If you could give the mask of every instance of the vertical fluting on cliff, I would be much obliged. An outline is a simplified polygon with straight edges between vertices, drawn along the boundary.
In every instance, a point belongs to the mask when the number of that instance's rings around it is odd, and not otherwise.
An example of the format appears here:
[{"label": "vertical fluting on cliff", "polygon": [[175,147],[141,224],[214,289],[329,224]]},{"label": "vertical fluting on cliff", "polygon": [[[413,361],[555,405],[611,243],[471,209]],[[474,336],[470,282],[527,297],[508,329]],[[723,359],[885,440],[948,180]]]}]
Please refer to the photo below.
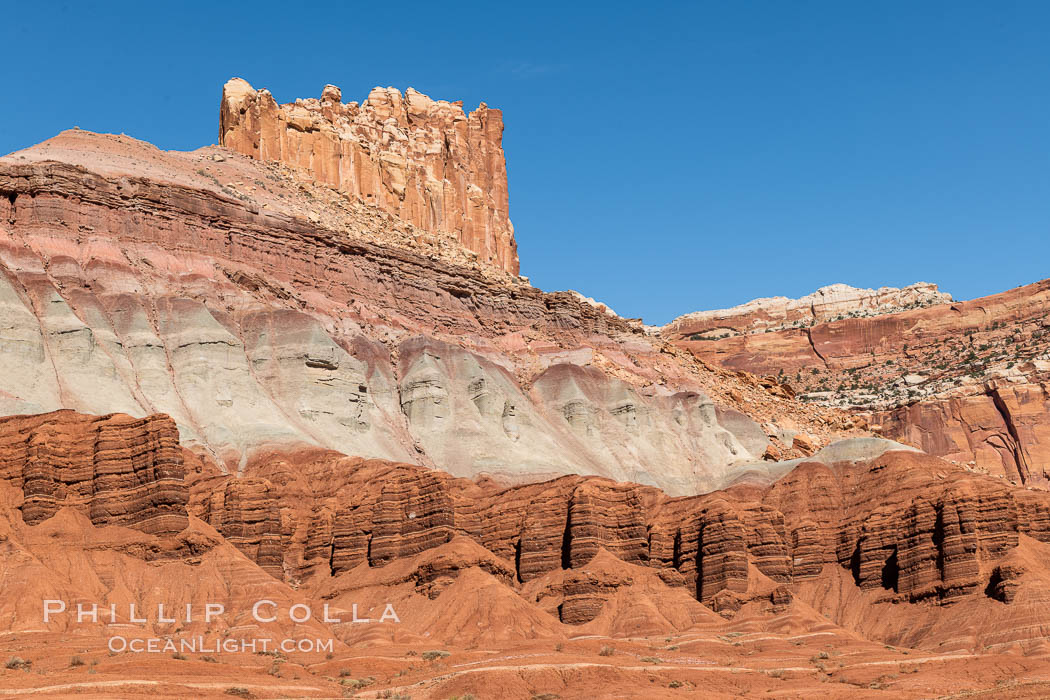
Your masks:
[{"label": "vertical fluting on cliff", "polygon": [[363,103],[343,103],[340,89],[326,85],[320,99],[301,99],[279,106],[267,89],[256,90],[245,81],[236,77],[225,84],[221,103],[219,144],[254,158],[279,161],[306,172],[316,180],[434,234],[452,234],[463,247],[477,255],[478,261],[515,275],[519,269],[513,227],[509,219],[506,163],[502,146],[503,113],[482,103],[474,112],[464,113],[461,102],[436,101],[410,88],[403,94],[395,88],[374,88]]}]

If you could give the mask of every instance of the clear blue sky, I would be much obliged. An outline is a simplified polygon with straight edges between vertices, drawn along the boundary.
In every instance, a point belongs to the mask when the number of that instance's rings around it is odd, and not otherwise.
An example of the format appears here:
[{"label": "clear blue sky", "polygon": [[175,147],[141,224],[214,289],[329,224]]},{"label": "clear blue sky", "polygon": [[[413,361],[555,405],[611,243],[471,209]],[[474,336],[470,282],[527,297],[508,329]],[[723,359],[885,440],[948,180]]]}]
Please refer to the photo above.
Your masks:
[{"label": "clear blue sky", "polygon": [[412,86],[434,97],[503,108],[511,198],[523,272],[545,290],[573,288],[604,301],[622,314],[661,323],[691,310],[729,306],[761,295],[801,295],[835,281],[866,287],[932,281],[961,298],[971,298],[1050,276],[1050,2],[728,1],[680,5],[653,3],[316,3],[268,2],[76,3],[20,2],[5,6],[0,31],[4,52],[2,153],[31,145],[74,125],[102,132],[123,132],[170,149],[191,149],[216,142],[220,85],[237,75],[285,100],[318,95],[325,82],[340,85],[346,100],[362,100],[373,85]]}]

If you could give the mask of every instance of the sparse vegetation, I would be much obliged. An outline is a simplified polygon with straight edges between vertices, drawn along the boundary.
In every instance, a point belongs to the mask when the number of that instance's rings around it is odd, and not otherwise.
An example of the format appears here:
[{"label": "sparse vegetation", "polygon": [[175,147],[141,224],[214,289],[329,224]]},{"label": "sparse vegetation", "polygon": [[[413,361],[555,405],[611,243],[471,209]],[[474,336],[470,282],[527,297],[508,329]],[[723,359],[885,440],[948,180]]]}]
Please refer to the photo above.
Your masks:
[{"label": "sparse vegetation", "polygon": [[433,661],[439,659],[446,658],[450,656],[450,652],[442,650],[430,650],[423,653],[422,656],[423,660],[428,661]]},{"label": "sparse vegetation", "polygon": [[235,697],[251,699],[257,697],[251,691],[245,688],[236,686],[225,689],[224,693]]},{"label": "sparse vegetation", "polygon": [[599,656],[607,657],[615,654],[615,649],[610,646],[603,646],[599,652]]}]

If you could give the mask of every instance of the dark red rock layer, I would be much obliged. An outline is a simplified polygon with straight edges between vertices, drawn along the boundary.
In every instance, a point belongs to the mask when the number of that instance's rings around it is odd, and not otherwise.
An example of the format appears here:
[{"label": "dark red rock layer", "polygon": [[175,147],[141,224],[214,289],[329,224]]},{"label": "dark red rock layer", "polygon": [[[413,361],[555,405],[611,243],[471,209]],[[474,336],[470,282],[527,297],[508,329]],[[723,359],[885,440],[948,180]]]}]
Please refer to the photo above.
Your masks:
[{"label": "dark red rock layer", "polygon": [[[271,518],[272,528],[235,542],[250,556],[266,538],[281,536],[285,571],[292,577],[339,574],[363,563],[377,567],[440,545],[465,534],[508,563],[517,581],[524,583],[550,573],[584,568],[602,548],[625,562],[655,568],[667,584],[685,586],[697,599],[718,610],[734,610],[747,601],[752,570],[784,586],[818,576],[827,565],[844,568],[860,588],[876,590],[893,599],[947,601],[962,595],[1009,589],[1010,571],[1003,570],[992,580],[997,562],[1017,545],[1020,532],[1050,542],[1050,494],[1016,488],[1002,480],[972,473],[927,455],[897,451],[868,462],[836,464],[804,463],[770,487],[741,486],[703,496],[669,499],[655,489],[594,478],[565,477],[548,482],[500,490],[413,466],[321,456],[294,464],[277,459],[256,469],[286,486],[258,492],[280,492],[281,527]],[[592,620],[605,597],[620,584],[582,575],[563,579],[552,593],[564,598],[558,613],[566,623]],[[233,529],[243,533],[247,520],[243,510],[222,513],[223,521],[246,521]],[[193,487],[199,493],[230,477],[212,477]],[[778,597],[790,601],[789,587]]]},{"label": "dark red rock layer", "polygon": [[61,507],[70,507],[83,511],[95,525],[120,525],[159,535],[179,533],[187,526],[186,502],[188,497],[177,428],[169,417],[160,415],[137,419],[117,414],[102,417],[86,416],[66,410],[48,414],[0,418],[0,478],[23,491],[22,516],[26,524],[34,525],[52,517]]},{"label": "dark red rock layer", "polygon": [[[329,303],[355,309],[363,302],[430,329],[456,333],[479,332],[494,334],[516,330],[538,323],[552,328],[609,335],[640,335],[640,329],[585,302],[569,292],[546,293],[526,285],[508,286],[469,268],[451,266],[404,249],[372,244],[277,214],[255,212],[236,199],[218,193],[132,176],[116,179],[104,178],[75,165],[52,162],[42,165],[6,165],[0,168],[0,220],[8,220],[19,233],[45,232],[49,235],[77,237],[80,230],[108,233],[125,245],[154,245],[178,255],[212,254],[231,261],[229,275],[234,275],[237,268],[249,266],[261,272],[272,288],[300,299],[299,287],[311,288],[323,280]],[[259,297],[271,299],[277,292],[260,288]],[[390,280],[398,280],[395,294],[390,289]]]},{"label": "dark red rock layer", "polygon": [[[195,464],[192,483],[184,482],[183,458],[174,424],[166,415],[137,420],[121,415],[94,417],[65,412],[0,419],[0,479],[22,490],[22,518],[34,526],[68,506],[82,511],[96,524],[133,527],[151,534],[171,535],[187,528],[187,511],[199,515],[273,577],[293,581],[340,575],[361,566],[382,567],[443,546],[463,534],[482,546],[474,564],[514,586],[552,574],[541,596],[557,600],[557,616],[572,625],[595,619],[607,599],[632,582],[589,566],[602,556],[655,571],[665,584],[682,587],[702,603],[729,615],[757,594],[751,580],[759,573],[773,583],[757,592],[775,607],[790,603],[793,584],[821,576],[828,566],[846,570],[857,586],[891,600],[951,601],[969,595],[986,595],[1009,603],[1026,572],[1023,559],[1006,559],[1023,534],[1050,543],[1050,493],[1017,487],[920,453],[893,451],[871,461],[830,465],[806,461],[770,486],[742,485],[703,496],[670,499],[654,488],[590,477],[567,477],[503,490],[418,466],[350,458],[327,452],[276,454],[249,467],[243,475],[223,474],[207,463]],[[436,597],[467,564],[443,558],[412,574],[420,591]]]}]

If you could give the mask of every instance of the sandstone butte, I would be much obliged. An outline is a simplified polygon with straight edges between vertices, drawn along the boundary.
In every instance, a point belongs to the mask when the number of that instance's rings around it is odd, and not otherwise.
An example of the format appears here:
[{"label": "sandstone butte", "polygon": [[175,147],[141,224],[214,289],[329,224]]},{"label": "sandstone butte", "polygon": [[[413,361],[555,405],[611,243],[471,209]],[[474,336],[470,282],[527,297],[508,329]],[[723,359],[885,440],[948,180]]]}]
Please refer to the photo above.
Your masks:
[{"label": "sandstone butte", "polygon": [[[699,314],[656,332],[574,292],[542,292],[517,275],[498,111],[430,100],[412,90],[375,89],[364,103],[344,103],[337,88],[287,106],[235,79],[222,93],[219,147],[168,153],[130,138],[73,131],[0,159],[0,474],[0,696],[638,698],[765,696],[914,698],[982,692],[989,697],[1045,697],[1049,692],[1050,495],[1042,488],[1035,321],[1043,287],[1015,290],[989,302],[953,302],[930,285],[867,292],[837,287],[804,301],[764,300],[741,312]],[[332,639],[332,648],[139,654],[107,647],[113,636],[177,640]],[[972,345],[976,360],[1006,374],[940,393],[932,370],[927,355],[955,338]],[[924,397],[908,405],[886,395],[865,404],[851,384],[832,396],[811,396],[825,376],[883,382],[901,372]],[[186,604],[224,606],[213,618],[159,619]],[[44,599],[68,601],[70,610],[41,622]],[[252,618],[258,600],[271,600],[276,620]],[[78,621],[76,603],[108,612]],[[979,413],[986,399],[1010,429]],[[1010,333],[1013,366],[995,342]],[[314,611],[308,620],[289,619],[294,604]],[[857,337],[821,331],[845,323]],[[1002,459],[963,449],[984,444]],[[389,605],[400,620],[377,622]]]},{"label": "sandstone butte", "polygon": [[395,88],[374,88],[363,103],[343,103],[339,87],[326,85],[320,97],[279,106],[268,90],[255,90],[244,79],[232,79],[224,86],[220,115],[219,144],[256,159],[279,161],[300,169],[307,177],[371,204],[428,233],[450,235],[485,264],[516,275],[519,269],[513,226],[509,220],[507,175],[502,143],[503,123],[501,111],[482,105],[465,115],[461,102],[436,101],[410,88],[403,94]]}]

